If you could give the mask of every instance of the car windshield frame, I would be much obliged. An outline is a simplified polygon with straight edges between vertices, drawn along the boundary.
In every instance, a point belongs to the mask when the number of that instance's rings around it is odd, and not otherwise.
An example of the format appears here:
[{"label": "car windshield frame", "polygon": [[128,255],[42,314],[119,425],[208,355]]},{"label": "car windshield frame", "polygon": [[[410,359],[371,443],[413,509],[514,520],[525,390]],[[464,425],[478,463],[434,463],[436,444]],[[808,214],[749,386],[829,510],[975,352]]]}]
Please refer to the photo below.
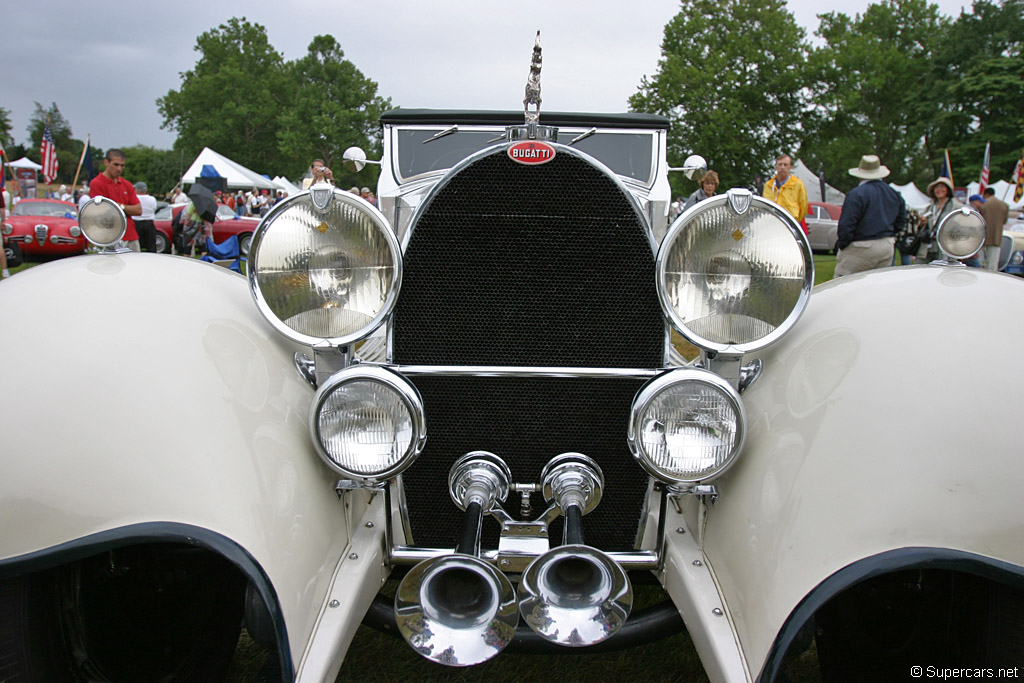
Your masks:
[{"label": "car windshield frame", "polygon": [[30,217],[61,218],[76,219],[78,214],[77,210],[71,206],[65,203],[52,201],[40,201],[24,202],[15,203],[10,212],[10,217]]},{"label": "car windshield frame", "polygon": [[[448,170],[467,157],[485,148],[505,142],[505,127],[472,125],[447,126],[443,125],[395,125],[391,127],[392,167],[396,179],[403,184],[420,177]],[[658,131],[651,129],[579,127],[559,127],[557,142],[570,146],[595,158],[621,177],[648,187],[653,184],[658,161]]]}]

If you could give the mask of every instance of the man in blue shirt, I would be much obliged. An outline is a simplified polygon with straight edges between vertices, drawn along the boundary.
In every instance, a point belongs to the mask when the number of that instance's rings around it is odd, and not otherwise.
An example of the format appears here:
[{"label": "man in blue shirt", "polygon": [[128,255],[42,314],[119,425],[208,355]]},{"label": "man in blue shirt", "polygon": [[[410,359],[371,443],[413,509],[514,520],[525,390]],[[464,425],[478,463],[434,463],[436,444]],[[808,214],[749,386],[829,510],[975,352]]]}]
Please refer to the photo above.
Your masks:
[{"label": "man in blue shirt", "polygon": [[901,195],[891,188],[882,180],[890,174],[889,168],[881,164],[878,155],[865,155],[857,168],[849,169],[850,175],[861,179],[861,183],[846,195],[838,227],[836,277],[888,266],[893,262],[895,234],[906,220],[906,209]]}]

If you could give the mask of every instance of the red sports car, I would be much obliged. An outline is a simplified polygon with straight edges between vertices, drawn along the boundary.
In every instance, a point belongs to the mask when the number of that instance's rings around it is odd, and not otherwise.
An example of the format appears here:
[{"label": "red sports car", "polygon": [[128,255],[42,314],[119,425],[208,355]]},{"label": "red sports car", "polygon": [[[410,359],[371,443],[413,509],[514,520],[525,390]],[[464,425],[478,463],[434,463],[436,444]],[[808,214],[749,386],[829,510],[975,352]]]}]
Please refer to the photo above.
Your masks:
[{"label": "red sports car", "polygon": [[88,244],[78,224],[78,211],[73,203],[50,199],[23,199],[13,206],[2,226],[2,232],[9,243],[18,245],[22,254],[26,257],[37,256],[64,256],[84,253]]},{"label": "red sports car", "polygon": [[[259,223],[259,218],[245,217],[236,217],[233,211],[228,206],[220,204],[217,211],[217,219],[213,224],[213,238],[215,242],[220,243],[233,235],[238,235],[240,251],[247,256],[253,232]],[[156,212],[154,219],[154,223],[157,230],[157,252],[170,253],[173,234],[171,225],[174,216],[184,208],[185,204],[165,206]]]}]

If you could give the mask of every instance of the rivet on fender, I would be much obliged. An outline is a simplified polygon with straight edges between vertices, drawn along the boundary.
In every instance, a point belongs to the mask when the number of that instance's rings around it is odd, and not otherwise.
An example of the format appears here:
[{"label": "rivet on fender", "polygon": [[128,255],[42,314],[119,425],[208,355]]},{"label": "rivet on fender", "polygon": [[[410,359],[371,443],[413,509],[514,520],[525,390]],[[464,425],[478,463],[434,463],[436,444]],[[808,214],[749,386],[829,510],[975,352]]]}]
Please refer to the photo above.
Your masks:
[{"label": "rivet on fender", "polygon": [[539,165],[550,161],[555,158],[556,153],[553,146],[545,142],[533,140],[528,140],[511,144],[506,151],[510,159],[518,163],[526,165]]}]

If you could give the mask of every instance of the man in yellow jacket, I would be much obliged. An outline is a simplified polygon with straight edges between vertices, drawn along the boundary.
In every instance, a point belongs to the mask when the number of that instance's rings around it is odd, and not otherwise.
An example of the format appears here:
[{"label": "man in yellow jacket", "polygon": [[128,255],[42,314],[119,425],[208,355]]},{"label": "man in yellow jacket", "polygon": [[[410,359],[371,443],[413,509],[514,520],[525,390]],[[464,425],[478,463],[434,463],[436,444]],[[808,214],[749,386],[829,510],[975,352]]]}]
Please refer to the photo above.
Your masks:
[{"label": "man in yellow jacket", "polygon": [[775,160],[776,175],[767,181],[764,186],[762,196],[776,202],[784,208],[803,226],[804,219],[808,212],[808,200],[805,186],[798,178],[791,174],[792,164],[792,157],[786,154],[782,154]]}]

